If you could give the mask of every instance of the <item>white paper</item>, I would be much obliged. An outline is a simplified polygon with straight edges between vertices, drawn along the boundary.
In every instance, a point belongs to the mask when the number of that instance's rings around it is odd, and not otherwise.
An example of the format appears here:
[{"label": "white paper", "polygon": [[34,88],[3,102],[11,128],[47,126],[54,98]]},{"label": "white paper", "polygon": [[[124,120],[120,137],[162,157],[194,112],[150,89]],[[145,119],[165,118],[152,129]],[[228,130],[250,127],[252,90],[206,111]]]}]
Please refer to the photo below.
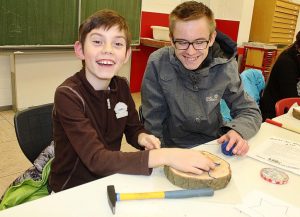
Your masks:
[{"label": "white paper", "polygon": [[243,200],[242,204],[237,205],[238,209],[251,217],[300,217],[300,209],[285,202],[264,193],[258,191],[254,191],[249,193],[248,193],[244,199]]},{"label": "white paper", "polygon": [[300,175],[300,144],[296,142],[278,138],[270,138],[262,144],[257,145],[254,149],[249,151],[248,156],[266,163],[270,164],[274,166],[294,173]]}]

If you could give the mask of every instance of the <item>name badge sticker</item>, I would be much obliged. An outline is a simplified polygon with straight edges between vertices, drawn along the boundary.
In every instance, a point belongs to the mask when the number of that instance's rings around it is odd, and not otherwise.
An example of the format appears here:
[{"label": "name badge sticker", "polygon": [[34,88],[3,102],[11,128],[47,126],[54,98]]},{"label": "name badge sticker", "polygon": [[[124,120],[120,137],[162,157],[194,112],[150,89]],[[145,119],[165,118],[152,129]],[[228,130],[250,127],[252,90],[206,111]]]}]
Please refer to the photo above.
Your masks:
[{"label": "name badge sticker", "polygon": [[117,119],[128,116],[128,108],[127,110],[128,106],[124,103],[122,102],[118,102],[115,107],[114,110],[116,114],[116,117]]}]

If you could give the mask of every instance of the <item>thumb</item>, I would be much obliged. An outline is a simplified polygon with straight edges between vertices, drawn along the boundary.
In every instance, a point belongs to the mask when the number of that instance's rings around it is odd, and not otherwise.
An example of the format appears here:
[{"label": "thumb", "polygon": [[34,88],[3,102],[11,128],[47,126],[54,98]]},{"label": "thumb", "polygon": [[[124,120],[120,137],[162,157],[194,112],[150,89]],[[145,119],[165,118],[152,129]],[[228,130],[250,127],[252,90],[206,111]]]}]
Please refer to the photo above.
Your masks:
[{"label": "thumb", "polygon": [[217,141],[220,145],[221,144],[226,141],[226,136],[224,135],[220,137],[217,139]]}]

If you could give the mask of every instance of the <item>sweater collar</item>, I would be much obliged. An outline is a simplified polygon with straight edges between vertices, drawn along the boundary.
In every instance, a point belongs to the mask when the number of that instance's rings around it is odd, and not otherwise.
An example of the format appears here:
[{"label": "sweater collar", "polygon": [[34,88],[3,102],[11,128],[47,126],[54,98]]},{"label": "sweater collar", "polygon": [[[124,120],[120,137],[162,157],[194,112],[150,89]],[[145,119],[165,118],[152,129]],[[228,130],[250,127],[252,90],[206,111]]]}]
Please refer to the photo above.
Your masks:
[{"label": "sweater collar", "polygon": [[77,74],[79,78],[84,86],[88,91],[91,94],[97,97],[99,97],[103,96],[104,93],[105,95],[112,92],[117,92],[118,87],[115,76],[112,78],[108,87],[110,87],[106,90],[95,90],[91,84],[90,84],[86,78],[85,73],[85,69],[81,69]]}]

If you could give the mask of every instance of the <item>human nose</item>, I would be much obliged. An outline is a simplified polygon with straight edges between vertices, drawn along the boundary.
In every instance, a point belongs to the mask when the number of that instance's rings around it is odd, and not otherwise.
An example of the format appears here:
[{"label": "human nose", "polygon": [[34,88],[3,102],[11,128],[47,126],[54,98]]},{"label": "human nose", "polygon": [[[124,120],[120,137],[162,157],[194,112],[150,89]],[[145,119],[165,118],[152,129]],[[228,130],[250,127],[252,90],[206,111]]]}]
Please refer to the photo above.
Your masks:
[{"label": "human nose", "polygon": [[109,43],[105,43],[103,47],[103,50],[101,50],[105,53],[109,53],[110,55],[113,51],[113,48],[111,44]]},{"label": "human nose", "polygon": [[196,53],[198,51],[194,48],[193,43],[189,43],[188,48],[186,50],[187,53],[192,54]]}]

